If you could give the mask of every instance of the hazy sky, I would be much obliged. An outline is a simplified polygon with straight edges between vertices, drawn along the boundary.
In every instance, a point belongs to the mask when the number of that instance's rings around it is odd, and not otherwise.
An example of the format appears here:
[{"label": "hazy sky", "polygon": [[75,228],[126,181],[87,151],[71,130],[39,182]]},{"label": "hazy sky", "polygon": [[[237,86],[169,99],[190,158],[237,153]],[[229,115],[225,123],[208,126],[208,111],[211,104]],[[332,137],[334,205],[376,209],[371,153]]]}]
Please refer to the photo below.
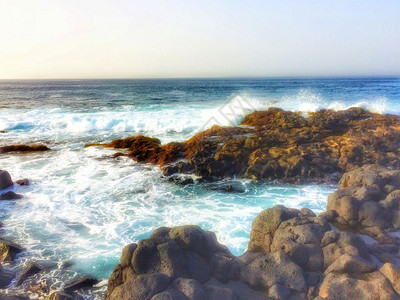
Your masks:
[{"label": "hazy sky", "polygon": [[277,1],[159,0],[135,1],[131,0],[0,0],[0,78],[102,78],[264,76],[400,75],[400,0],[359,0]]}]

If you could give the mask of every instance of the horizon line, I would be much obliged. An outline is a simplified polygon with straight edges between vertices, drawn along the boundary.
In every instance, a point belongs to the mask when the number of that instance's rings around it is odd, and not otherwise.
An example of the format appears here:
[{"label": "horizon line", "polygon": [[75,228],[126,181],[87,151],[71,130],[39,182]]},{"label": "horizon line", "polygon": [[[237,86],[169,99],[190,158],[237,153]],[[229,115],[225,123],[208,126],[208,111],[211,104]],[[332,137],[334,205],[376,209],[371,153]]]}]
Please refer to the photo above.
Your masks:
[{"label": "horizon line", "polygon": [[236,79],[337,79],[368,78],[400,78],[400,74],[398,75],[327,75],[293,76],[229,76],[191,77],[100,77],[66,78],[61,77],[57,78],[0,78],[0,81],[28,81],[63,80],[67,81],[80,80],[186,80],[203,80],[210,79],[208,80],[219,79],[233,80]]}]

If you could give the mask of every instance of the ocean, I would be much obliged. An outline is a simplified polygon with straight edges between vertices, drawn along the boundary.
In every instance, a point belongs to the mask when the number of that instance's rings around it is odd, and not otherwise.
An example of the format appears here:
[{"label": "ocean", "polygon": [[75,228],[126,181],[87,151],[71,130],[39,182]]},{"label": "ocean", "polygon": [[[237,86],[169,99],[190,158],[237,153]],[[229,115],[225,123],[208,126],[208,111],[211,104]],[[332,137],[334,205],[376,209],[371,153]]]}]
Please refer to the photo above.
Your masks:
[{"label": "ocean", "polygon": [[[0,206],[0,220],[4,225],[1,234],[28,249],[17,259],[22,263],[34,259],[46,261],[57,266],[41,276],[54,279],[54,289],[81,274],[93,276],[100,280],[107,279],[118,262],[123,245],[148,237],[157,227],[194,224],[215,232],[220,242],[226,244],[236,256],[246,251],[252,220],[260,211],[278,204],[299,208],[308,207],[317,213],[325,209],[327,197],[337,187],[326,185],[293,185],[270,182],[258,183],[242,179],[236,179],[182,186],[169,182],[162,174],[157,166],[137,163],[126,157],[111,158],[115,150],[98,147],[83,148],[85,144],[109,142],[113,139],[139,135],[158,137],[163,143],[186,140],[197,132],[216,123],[222,125],[238,125],[244,113],[232,119],[220,117],[220,107],[227,107],[239,99],[247,104],[248,110],[275,107],[305,113],[324,108],[339,110],[357,106],[379,113],[400,114],[400,78],[295,78],[291,79],[197,79],[123,80],[70,80],[0,81],[0,145],[45,143],[54,151],[41,153],[21,154],[12,153],[0,155],[0,168],[10,172],[14,180],[27,178],[33,183],[29,186],[16,186],[10,189],[23,195],[23,199],[16,201],[1,201]],[[219,189],[229,183],[238,188],[237,192],[225,192]],[[62,268],[66,264],[71,264],[67,271]]]}]

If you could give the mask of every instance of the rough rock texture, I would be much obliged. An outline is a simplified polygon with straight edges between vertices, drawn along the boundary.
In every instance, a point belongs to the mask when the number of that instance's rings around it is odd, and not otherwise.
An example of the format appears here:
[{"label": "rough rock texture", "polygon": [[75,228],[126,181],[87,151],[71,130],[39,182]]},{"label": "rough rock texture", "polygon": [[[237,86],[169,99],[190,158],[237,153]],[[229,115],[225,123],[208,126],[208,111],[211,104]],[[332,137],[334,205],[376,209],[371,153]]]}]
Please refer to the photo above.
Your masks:
[{"label": "rough rock texture", "polygon": [[328,212],[331,214],[330,221],[355,228],[371,228],[376,227],[382,229],[400,229],[400,170],[395,170],[378,165],[367,165],[347,173],[343,176],[339,183],[339,190],[329,196],[327,207]]},{"label": "rough rock texture", "polygon": [[[281,206],[275,206],[260,213],[254,220],[247,252],[236,258],[223,246],[218,243],[212,233],[206,232],[195,226],[185,226],[157,229],[150,238],[127,246],[123,250],[120,262],[109,279],[106,299],[234,299],[238,300],[253,299],[399,299],[400,281],[400,268],[395,264],[400,258],[399,250],[400,239],[394,235],[389,240],[376,238],[373,232],[363,231],[359,233],[338,230],[327,221],[326,212],[317,217],[310,209],[291,209]],[[343,177],[342,182],[348,177]]]},{"label": "rough rock texture", "polygon": [[51,150],[51,149],[44,145],[38,144],[40,145],[14,145],[4,146],[0,147],[0,154],[11,152],[32,152],[43,151],[47,151]]},{"label": "rough rock texture", "polygon": [[10,175],[7,171],[3,170],[0,170],[0,190],[2,190],[8,187],[13,185],[13,182]]},{"label": "rough rock texture", "polygon": [[23,248],[11,242],[5,241],[0,239],[0,263],[5,262],[9,262],[13,261],[16,255],[22,251],[23,251]]},{"label": "rough rock texture", "polygon": [[367,164],[377,163],[387,166],[400,167],[400,116],[374,114],[355,107],[344,111],[321,110],[305,118],[299,113],[290,112],[275,108],[271,108],[266,111],[255,112],[245,117],[241,127],[223,127],[215,126],[210,129],[200,133],[185,142],[162,145],[158,139],[141,136],[112,141],[108,147],[129,149],[129,155],[137,161],[159,164],[166,175],[177,173],[193,173],[206,179],[236,176],[254,179],[278,180],[295,183],[311,181],[320,182],[338,181],[343,173]]}]

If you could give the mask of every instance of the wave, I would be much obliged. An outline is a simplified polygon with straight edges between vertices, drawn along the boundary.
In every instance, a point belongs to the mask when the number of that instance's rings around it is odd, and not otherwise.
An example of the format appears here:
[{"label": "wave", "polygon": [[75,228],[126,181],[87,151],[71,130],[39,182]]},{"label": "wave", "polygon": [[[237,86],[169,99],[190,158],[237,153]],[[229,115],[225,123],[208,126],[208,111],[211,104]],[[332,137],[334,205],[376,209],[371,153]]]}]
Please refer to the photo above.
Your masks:
[{"label": "wave", "polygon": [[165,143],[172,141],[181,141],[187,139],[197,132],[207,129],[214,125],[229,126],[240,124],[246,114],[271,107],[278,107],[282,109],[307,113],[323,109],[343,110],[352,107],[360,107],[376,113],[400,113],[400,111],[389,111],[389,108],[397,108],[384,97],[379,97],[372,100],[348,101],[333,101],[325,99],[320,95],[305,89],[293,95],[288,95],[278,98],[256,96],[244,93],[232,95],[225,103],[214,103],[210,102],[196,103],[154,105],[148,105],[144,108],[127,105],[109,111],[104,107],[91,112],[68,111],[58,108],[37,109],[33,110],[0,109],[0,130],[8,133],[2,133],[2,145],[10,140],[22,142],[39,141],[61,142],[79,138],[88,142],[141,134],[159,137]]}]

